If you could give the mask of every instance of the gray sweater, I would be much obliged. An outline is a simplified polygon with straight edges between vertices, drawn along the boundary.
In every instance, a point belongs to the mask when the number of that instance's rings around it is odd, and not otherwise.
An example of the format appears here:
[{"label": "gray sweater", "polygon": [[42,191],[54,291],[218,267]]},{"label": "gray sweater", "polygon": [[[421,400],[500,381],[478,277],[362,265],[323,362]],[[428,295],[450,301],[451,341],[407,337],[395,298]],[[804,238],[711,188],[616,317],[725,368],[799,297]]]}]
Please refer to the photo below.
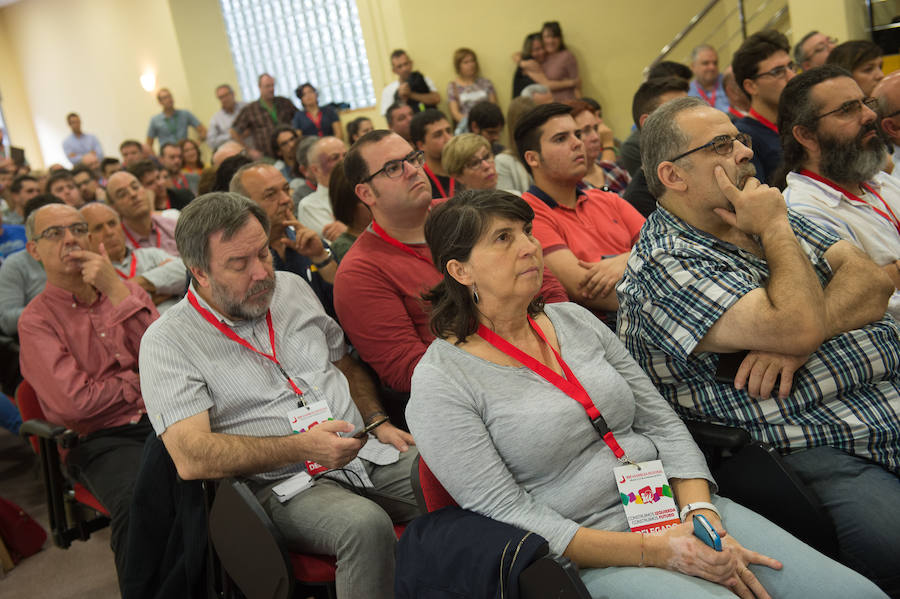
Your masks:
[{"label": "gray sweater", "polygon": [[[612,531],[629,531],[612,470],[619,463],[592,426],[582,405],[525,367],[500,366],[477,357],[439,338],[432,343],[415,369],[406,417],[421,455],[449,493],[462,507],[537,533],[547,538],[552,552],[562,554],[580,526]],[[685,427],[613,333],[588,311],[572,302],[545,306],[560,343],[561,355],[591,397],[630,459],[637,461],[661,459],[668,478],[712,478],[703,457]]]}]

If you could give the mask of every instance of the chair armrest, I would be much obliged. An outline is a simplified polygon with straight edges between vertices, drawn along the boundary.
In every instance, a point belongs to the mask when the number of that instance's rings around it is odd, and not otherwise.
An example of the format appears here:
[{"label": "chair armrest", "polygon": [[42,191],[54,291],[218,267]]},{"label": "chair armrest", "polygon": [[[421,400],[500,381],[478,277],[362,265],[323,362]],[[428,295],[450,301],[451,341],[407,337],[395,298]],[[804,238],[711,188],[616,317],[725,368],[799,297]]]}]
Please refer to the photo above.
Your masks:
[{"label": "chair armrest", "polygon": [[734,427],[706,422],[685,419],[684,422],[697,444],[701,446],[732,450],[737,450],[751,443],[751,437],[746,430]]},{"label": "chair armrest", "polygon": [[29,419],[21,425],[19,434],[24,437],[33,436],[49,440],[55,441],[57,445],[65,449],[73,447],[77,442],[78,436],[77,432],[60,425],[54,424],[44,420],[38,419]]}]

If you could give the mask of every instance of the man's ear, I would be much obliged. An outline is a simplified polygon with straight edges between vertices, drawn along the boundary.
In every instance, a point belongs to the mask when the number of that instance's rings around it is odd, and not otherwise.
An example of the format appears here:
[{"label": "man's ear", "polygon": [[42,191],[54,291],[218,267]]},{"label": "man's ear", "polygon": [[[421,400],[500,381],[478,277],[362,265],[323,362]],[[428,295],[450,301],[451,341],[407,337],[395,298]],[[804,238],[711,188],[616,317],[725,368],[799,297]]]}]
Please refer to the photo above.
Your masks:
[{"label": "man's ear", "polygon": [[524,154],[524,158],[526,163],[533,169],[541,165],[541,160],[540,153],[536,151],[532,150],[527,150]]},{"label": "man's ear", "polygon": [[742,88],[750,97],[751,102],[753,97],[758,91],[758,86],[755,80],[750,78],[746,78],[742,83]]},{"label": "man's ear", "polygon": [[359,200],[367,206],[371,208],[374,203],[375,196],[369,183],[360,183],[355,186],[354,190]]},{"label": "man's ear", "polygon": [[450,260],[447,264],[447,270],[449,275],[459,283],[465,286],[469,286],[474,282],[468,265],[457,260]]},{"label": "man's ear", "polygon": [[657,176],[662,184],[668,189],[672,189],[676,191],[683,192],[687,191],[687,183],[683,176],[683,170],[670,161],[664,161],[657,166]]},{"label": "man's ear", "polygon": [[800,125],[795,125],[791,131],[794,138],[799,143],[807,150],[807,155],[811,152],[819,152],[820,148],[817,138],[814,133],[804,126]]},{"label": "man's ear", "polygon": [[41,262],[41,260],[37,251],[37,245],[36,241],[31,240],[26,243],[26,250],[36,261]]},{"label": "man's ear", "polygon": [[646,114],[642,114],[639,118],[639,129],[643,128],[644,124],[649,117],[649,113],[644,113]]},{"label": "man's ear", "polygon": [[209,288],[210,284],[208,274],[204,271],[197,267],[191,267],[190,271],[192,275],[197,282],[199,286],[205,288]]},{"label": "man's ear", "polygon": [[879,122],[881,128],[892,140],[896,140],[900,135],[900,128],[893,122],[893,117],[881,119],[880,124]]}]

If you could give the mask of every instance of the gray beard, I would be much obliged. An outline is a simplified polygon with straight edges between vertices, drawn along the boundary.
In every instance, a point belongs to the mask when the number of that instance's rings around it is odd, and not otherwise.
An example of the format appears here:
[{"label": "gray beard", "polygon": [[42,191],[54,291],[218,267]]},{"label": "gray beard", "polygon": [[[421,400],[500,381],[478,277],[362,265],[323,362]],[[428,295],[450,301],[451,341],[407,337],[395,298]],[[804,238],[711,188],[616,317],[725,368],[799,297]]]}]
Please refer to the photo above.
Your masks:
[{"label": "gray beard", "polygon": [[821,139],[820,144],[823,149],[820,164],[821,174],[833,181],[859,183],[870,180],[882,169],[887,155],[885,146],[881,139],[876,136],[865,146],[856,139],[849,142],[844,142],[832,139]]}]

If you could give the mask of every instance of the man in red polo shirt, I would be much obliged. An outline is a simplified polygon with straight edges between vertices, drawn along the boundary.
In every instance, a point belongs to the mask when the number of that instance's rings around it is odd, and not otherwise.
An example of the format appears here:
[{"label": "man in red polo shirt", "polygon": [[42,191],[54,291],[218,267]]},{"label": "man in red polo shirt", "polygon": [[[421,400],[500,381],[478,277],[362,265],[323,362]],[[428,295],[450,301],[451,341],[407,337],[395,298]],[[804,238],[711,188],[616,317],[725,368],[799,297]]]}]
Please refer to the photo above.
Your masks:
[{"label": "man in red polo shirt", "polygon": [[[616,194],[597,190],[585,190],[579,184],[587,170],[584,146],[580,139],[580,131],[570,113],[572,108],[558,103],[537,106],[522,117],[516,127],[514,135],[520,158],[536,182],[523,196],[535,212],[534,235],[542,244],[546,265],[564,286],[570,299],[592,309],[601,316],[619,309],[614,289],[624,272],[627,259],[645,219],[629,204]],[[605,320],[614,321],[609,315]]]}]

